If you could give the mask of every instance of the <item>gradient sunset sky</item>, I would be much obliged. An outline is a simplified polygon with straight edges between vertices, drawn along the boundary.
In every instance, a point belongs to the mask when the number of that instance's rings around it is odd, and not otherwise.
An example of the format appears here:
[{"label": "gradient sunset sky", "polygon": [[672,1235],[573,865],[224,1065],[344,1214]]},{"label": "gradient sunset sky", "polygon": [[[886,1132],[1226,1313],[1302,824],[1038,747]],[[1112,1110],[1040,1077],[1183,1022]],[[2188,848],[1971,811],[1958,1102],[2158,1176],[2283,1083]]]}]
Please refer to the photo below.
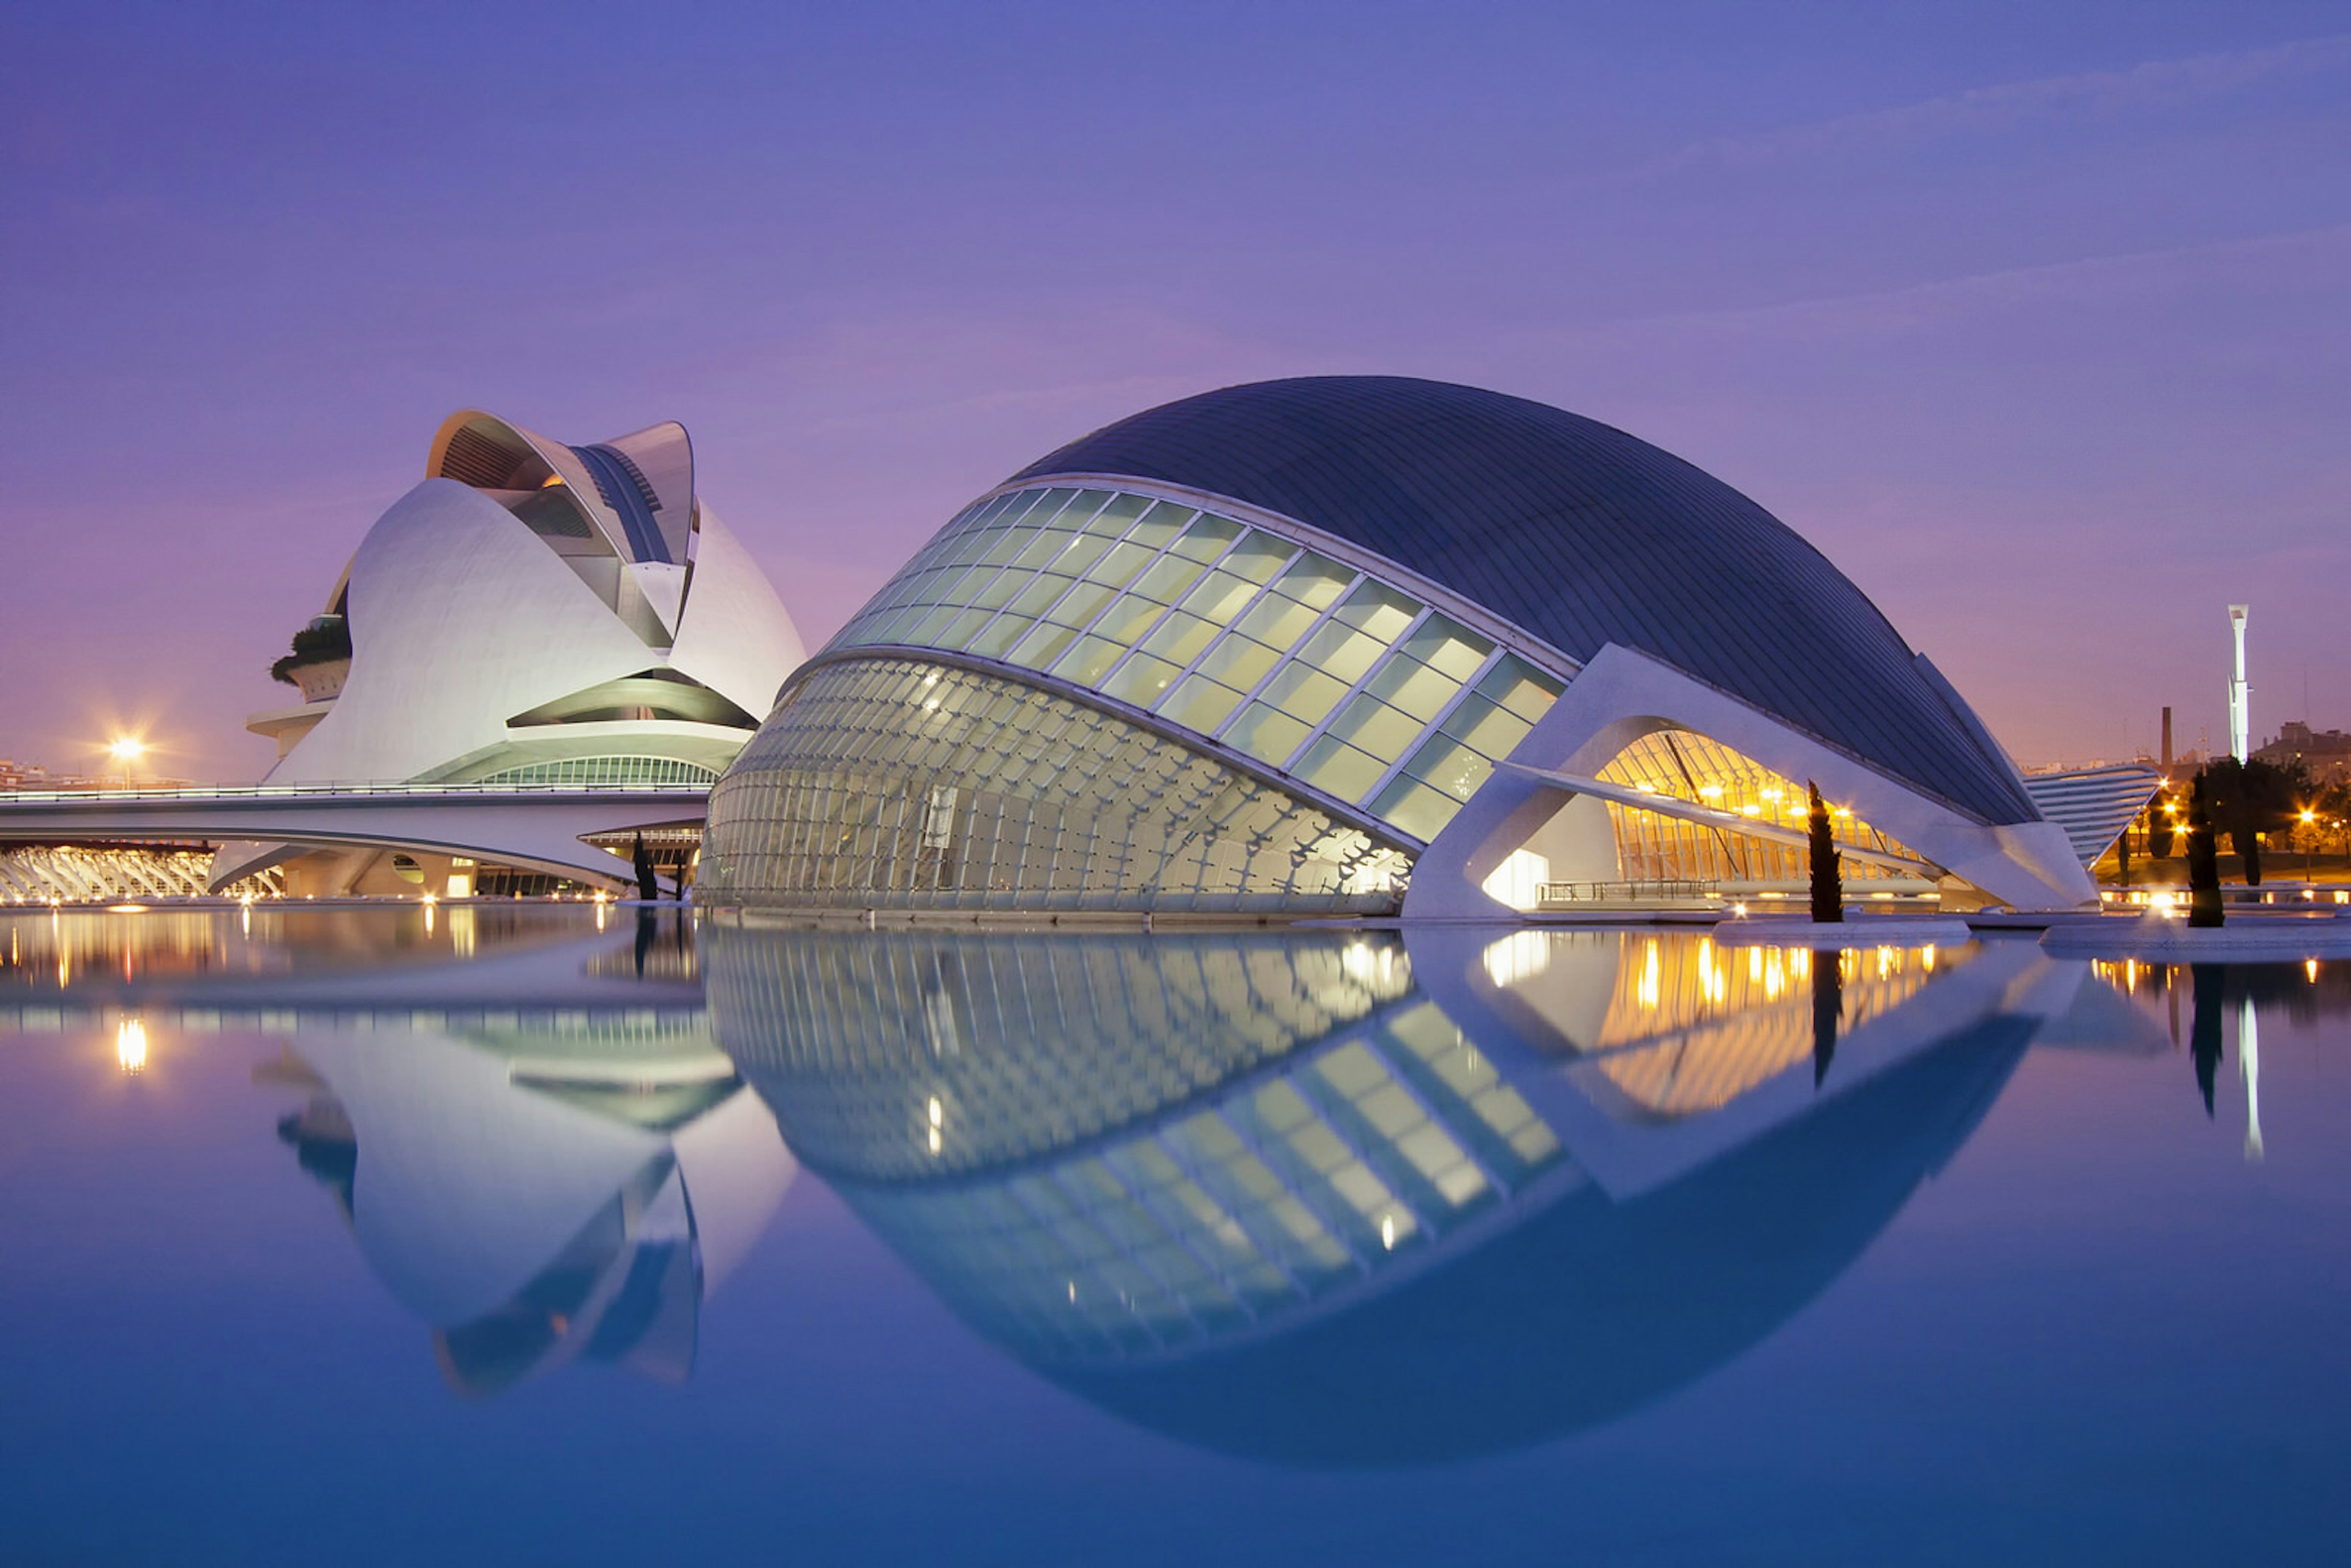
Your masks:
[{"label": "gradient sunset sky", "polygon": [[2344,603],[2351,562],[2351,17],[2333,5],[240,5],[15,4],[0,14],[0,754],[81,769],[117,727],[147,727],[170,774],[246,780],[272,756],[242,716],[293,699],[266,668],[327,593],[368,524],[415,480],[442,417],[474,405],[578,443],[674,417],[694,434],[702,494],[758,553],[813,648],[961,503],[1060,443],[1143,406],[1234,382],[1325,371],[1416,374],[1499,388],[1607,421],[1684,455],[1755,497],[1824,549],[1962,689],[2025,763],[2128,757],[2174,704],[2182,747],[2225,739],[2226,603],[2252,601],[2256,732],[2294,717],[2351,728]]}]

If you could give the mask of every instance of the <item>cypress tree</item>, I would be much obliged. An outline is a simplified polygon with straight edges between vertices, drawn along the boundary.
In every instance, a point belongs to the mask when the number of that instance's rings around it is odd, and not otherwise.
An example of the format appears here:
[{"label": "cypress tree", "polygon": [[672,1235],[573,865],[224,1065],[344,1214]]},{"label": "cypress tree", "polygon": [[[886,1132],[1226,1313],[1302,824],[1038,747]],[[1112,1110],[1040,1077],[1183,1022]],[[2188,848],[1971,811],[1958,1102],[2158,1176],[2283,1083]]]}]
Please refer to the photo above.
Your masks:
[{"label": "cypress tree", "polygon": [[2207,784],[2200,772],[2194,780],[2190,796],[2187,857],[2189,864],[2190,896],[2189,925],[2194,927],[2211,928],[2222,926],[2225,917],[2220,889],[2217,846],[2207,804]]},{"label": "cypress tree", "polygon": [[640,898],[648,903],[659,900],[659,887],[652,857],[640,831],[634,838],[632,859]]},{"label": "cypress tree", "polygon": [[1838,855],[1832,834],[1830,813],[1815,784],[1809,781],[1809,869],[1812,920],[1817,924],[1842,924],[1843,913]]}]

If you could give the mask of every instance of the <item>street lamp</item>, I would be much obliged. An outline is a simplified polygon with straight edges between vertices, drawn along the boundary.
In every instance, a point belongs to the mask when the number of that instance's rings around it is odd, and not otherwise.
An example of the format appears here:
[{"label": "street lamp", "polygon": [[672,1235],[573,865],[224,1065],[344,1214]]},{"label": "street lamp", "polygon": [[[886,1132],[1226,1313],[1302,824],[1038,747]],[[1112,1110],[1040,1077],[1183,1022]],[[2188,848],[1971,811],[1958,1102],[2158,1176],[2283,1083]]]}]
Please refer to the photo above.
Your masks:
[{"label": "street lamp", "polygon": [[135,783],[135,764],[147,749],[145,743],[137,737],[122,736],[114,739],[107,748],[110,755],[123,767],[126,784]]}]

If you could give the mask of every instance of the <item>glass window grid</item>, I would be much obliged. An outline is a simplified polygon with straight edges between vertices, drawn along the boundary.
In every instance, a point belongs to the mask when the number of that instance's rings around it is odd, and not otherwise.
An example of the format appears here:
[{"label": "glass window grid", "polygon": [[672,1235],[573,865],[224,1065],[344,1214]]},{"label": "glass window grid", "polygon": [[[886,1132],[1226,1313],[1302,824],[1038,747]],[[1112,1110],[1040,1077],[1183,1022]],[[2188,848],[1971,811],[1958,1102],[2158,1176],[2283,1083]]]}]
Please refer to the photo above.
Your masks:
[{"label": "glass window grid", "polygon": [[[1186,685],[1226,653],[1244,620],[1272,597],[1282,574],[1316,551],[1277,532],[1132,492],[1063,491],[1064,500],[1046,514],[1038,501],[993,511],[985,507],[947,529],[899,575],[904,589],[893,585],[835,640],[841,646],[909,634],[947,650],[1004,660],[1053,678],[1063,678],[1188,728],[1175,710],[1203,695],[1201,687]],[[1083,575],[1069,574],[1031,615],[1016,615],[1006,600],[1037,585],[1061,558],[1060,551],[1037,567],[972,568],[932,596],[925,558],[954,537],[1014,533],[1062,522],[1079,495],[1106,497],[1085,509],[1084,523],[1113,508],[1145,503],[1091,565],[1108,559],[1111,549],[1136,535],[1144,522],[1173,507],[1187,514],[1120,587],[1062,620],[1063,607],[1081,601],[1088,588],[1104,586]],[[1413,770],[1418,758],[1439,756],[1441,740],[1459,746],[1487,774],[1498,760],[1448,728],[1481,683],[1507,660],[1548,684],[1554,679],[1497,645],[1393,754],[1361,747],[1379,769],[1366,788],[1324,794],[1392,821],[1423,841],[1443,827],[1463,801],[1454,790]],[[1301,763],[1362,696],[1394,674],[1411,640],[1436,617],[1460,624],[1458,618],[1364,571],[1354,570],[1339,592],[1245,689],[1217,680],[1218,691],[1238,693],[1199,733],[1223,743],[1250,716],[1252,708],[1291,667],[1306,663],[1302,652],[1366,583],[1421,606],[1411,620],[1280,759],[1257,758],[1287,773]],[[1189,612],[1183,605],[1212,575],[1265,539],[1289,547],[1290,554],[1211,631],[1206,642],[1179,662],[1145,648],[1144,643]],[[1130,627],[1121,653],[1089,680],[1053,675],[1054,666],[1069,660],[1113,609],[1128,601],[1155,564],[1172,558],[1183,559],[1197,572],[1159,612]],[[1123,675],[1145,659],[1167,664],[1171,672],[1147,702],[1113,695]],[[1178,546],[1208,521],[1236,530],[1214,551],[1179,550]],[[1027,573],[1026,581],[1007,584],[994,608],[971,604],[1000,576],[1008,580],[1016,572]],[[940,615],[951,597],[966,605],[961,614]],[[1050,625],[1067,635],[1037,637],[1038,629]],[[1050,489],[1013,493],[1015,497],[1055,494]],[[991,547],[987,553],[1019,555],[1027,544],[1008,552]],[[1466,624],[1462,630],[1484,641],[1487,635]],[[1406,720],[1417,716],[1398,706]],[[906,596],[925,594],[919,604]]]},{"label": "glass window grid", "polygon": [[1409,873],[1409,859],[1311,802],[1228,768],[1207,752],[1180,751],[1113,714],[989,674],[887,657],[824,665],[790,694],[791,724],[764,729],[712,794],[704,882],[714,896],[773,906],[1253,909],[1311,903],[1375,914],[1392,908]]},{"label": "glass window grid", "polygon": [[[1757,820],[1760,825],[1801,831],[1806,824],[1808,801],[1802,786],[1710,737],[1688,730],[1667,729],[1635,739],[1597,772],[1604,780]],[[1725,882],[1800,883],[1807,876],[1808,856],[1802,846],[1782,844],[1740,832],[1733,825],[1713,826],[1610,802],[1620,862],[1632,876]],[[1842,872],[1848,883],[1933,874],[1924,857],[1842,807],[1831,814],[1831,836],[1842,845],[1917,862],[1910,872],[1868,861],[1846,860]]]},{"label": "glass window grid", "polygon": [[[941,600],[952,593],[970,608],[991,608],[995,612],[954,633],[955,622],[946,622],[950,635],[938,640],[936,645],[964,652],[982,645],[992,635],[1002,635],[994,630],[1008,612],[1007,606],[1019,592],[1031,583],[1008,581],[1006,591],[993,606],[980,606],[977,599],[993,589],[993,580],[978,580],[975,574],[948,586]],[[1102,555],[1088,563],[1088,571],[1109,557],[1116,546],[1138,536],[1155,535],[1167,526],[1165,520],[1150,521],[1162,507],[1147,507],[1129,520],[1109,542]],[[1029,629],[1050,618],[1071,591],[1085,582],[1096,580],[1081,573],[1071,574],[1060,591],[1030,615],[1022,618],[1025,623],[1005,643],[1008,650],[1028,633]],[[1168,553],[1164,548],[1156,549],[1126,581],[1130,583],[1155,560]],[[1110,496],[1097,512],[1104,511],[1124,500],[1147,498],[1117,494]],[[1031,582],[1050,573],[1054,561],[1050,560],[1033,570]],[[1176,523],[1176,538],[1199,514],[1195,514]],[[1026,526],[1025,517],[1007,525],[1008,529]],[[1001,575],[1009,580],[1014,569],[1006,568]],[[1070,542],[1074,543],[1079,536],[1073,530]],[[1173,538],[1162,542],[1172,545]]]},{"label": "glass window grid", "polygon": [[719,776],[716,768],[677,759],[646,756],[612,755],[535,761],[511,766],[474,781],[485,785],[520,784],[594,784],[598,785],[711,783]]}]

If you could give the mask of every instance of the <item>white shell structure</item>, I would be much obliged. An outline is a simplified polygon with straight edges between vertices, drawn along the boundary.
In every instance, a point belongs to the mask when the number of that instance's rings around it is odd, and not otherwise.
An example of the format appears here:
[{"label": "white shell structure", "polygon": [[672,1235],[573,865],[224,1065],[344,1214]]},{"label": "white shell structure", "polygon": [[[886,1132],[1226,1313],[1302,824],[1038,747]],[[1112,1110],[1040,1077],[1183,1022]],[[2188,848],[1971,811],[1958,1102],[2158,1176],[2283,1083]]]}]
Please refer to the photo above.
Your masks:
[{"label": "white shell structure", "polygon": [[352,652],[339,694],[252,718],[249,727],[280,741],[269,783],[389,782],[681,783],[715,778],[749,737],[805,648],[771,585],[735,537],[693,493],[693,451],[683,426],[669,423],[589,446],[569,446],[477,411],[451,417],[434,440],[425,479],[385,511],[361,541],[326,610],[345,619]]}]

